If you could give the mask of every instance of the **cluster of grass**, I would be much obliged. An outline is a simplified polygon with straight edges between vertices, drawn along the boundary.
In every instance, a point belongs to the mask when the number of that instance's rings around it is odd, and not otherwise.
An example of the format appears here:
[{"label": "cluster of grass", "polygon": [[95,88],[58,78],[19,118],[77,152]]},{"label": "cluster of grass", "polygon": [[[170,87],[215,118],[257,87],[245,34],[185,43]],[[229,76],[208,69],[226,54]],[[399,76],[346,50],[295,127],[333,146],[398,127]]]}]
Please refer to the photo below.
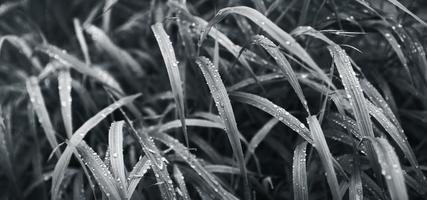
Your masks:
[{"label": "cluster of grass", "polygon": [[263,199],[381,199],[386,200],[427,199],[427,180],[424,173],[427,169],[427,59],[425,53],[427,24],[423,20],[427,5],[423,0],[254,0],[250,1],[178,0],[147,1],[129,0],[82,1],[21,0],[1,2],[0,11],[0,199]]}]

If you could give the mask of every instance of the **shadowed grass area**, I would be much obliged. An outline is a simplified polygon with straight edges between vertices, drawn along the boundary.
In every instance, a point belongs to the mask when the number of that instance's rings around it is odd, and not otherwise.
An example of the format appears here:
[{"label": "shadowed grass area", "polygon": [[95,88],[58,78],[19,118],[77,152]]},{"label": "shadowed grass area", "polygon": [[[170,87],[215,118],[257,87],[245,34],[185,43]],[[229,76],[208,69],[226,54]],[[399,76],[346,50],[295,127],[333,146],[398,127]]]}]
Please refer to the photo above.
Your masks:
[{"label": "shadowed grass area", "polygon": [[427,181],[425,175],[427,168],[427,96],[426,19],[427,3],[421,0],[255,0],[249,1],[233,0],[175,0],[145,1],[129,0],[71,1],[22,0],[0,2],[0,199],[184,199],[335,199],[381,199],[386,200],[427,199]]}]

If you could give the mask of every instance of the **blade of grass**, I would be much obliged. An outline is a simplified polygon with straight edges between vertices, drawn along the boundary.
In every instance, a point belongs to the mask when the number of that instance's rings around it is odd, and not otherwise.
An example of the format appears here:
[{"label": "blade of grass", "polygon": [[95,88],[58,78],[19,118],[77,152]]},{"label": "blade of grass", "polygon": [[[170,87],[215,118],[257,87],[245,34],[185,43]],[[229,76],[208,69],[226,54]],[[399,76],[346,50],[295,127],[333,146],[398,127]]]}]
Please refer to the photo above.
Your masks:
[{"label": "blade of grass", "polygon": [[109,134],[109,142],[108,140],[110,154],[109,156],[110,160],[111,168],[112,173],[117,185],[119,185],[119,191],[121,194],[121,196],[126,196],[124,197],[129,198],[127,191],[127,181],[125,173],[126,169],[124,162],[123,149],[123,134],[124,121],[119,121],[117,122],[113,122],[110,127]]},{"label": "blade of grass", "polygon": [[177,165],[174,165],[173,169],[174,173],[174,177],[176,182],[178,183],[179,189],[178,191],[177,189],[177,193],[181,196],[183,200],[190,200],[190,197],[188,193],[184,179],[184,177],[182,173],[179,169]]},{"label": "blade of grass", "polygon": [[150,168],[151,164],[150,161],[147,156],[143,156],[145,157],[140,157],[140,158],[133,168],[129,175],[128,176],[127,181],[128,179],[128,185],[127,192],[129,196],[127,197],[131,198],[137,186],[142,178],[147,172]]},{"label": "blade of grass", "polygon": [[211,92],[213,98],[218,111],[220,115],[224,122],[225,127],[232,148],[235,156],[237,158],[242,176],[243,174],[244,194],[246,199],[250,199],[249,184],[247,174],[241,143],[239,137],[239,133],[230,101],[227,92],[219,74],[217,67],[213,65],[209,59],[205,57],[199,57],[196,61],[204,76]]},{"label": "blade of grass", "polygon": [[71,85],[72,80],[69,69],[67,68],[59,71],[58,76],[58,88],[60,100],[61,110],[62,120],[63,118],[65,128],[68,138],[71,138],[73,132],[72,119],[72,106],[71,102],[72,102],[71,94],[72,84]]},{"label": "blade of grass", "polygon": [[294,153],[292,169],[293,179],[293,189],[294,199],[297,200],[308,200],[308,192],[306,164],[306,150],[307,142],[305,141],[295,147]]},{"label": "blade of grass", "polygon": [[407,200],[408,198],[403,172],[397,156],[393,148],[388,141],[384,138],[367,138],[373,145],[378,158],[378,162],[381,166],[381,173],[385,178],[390,196],[392,200]]},{"label": "blade of grass", "polygon": [[246,155],[245,153],[245,157],[246,163],[247,163],[250,157],[250,155],[254,155],[255,154],[255,150],[258,146],[264,139],[271,130],[279,121],[279,120],[275,118],[271,118],[267,123],[265,123],[263,127],[257,131],[257,133],[253,136],[248,145]]},{"label": "blade of grass", "polygon": [[157,23],[151,26],[151,27],[161,51],[168,74],[169,79],[172,90],[173,96],[174,94],[174,99],[177,105],[178,114],[180,118],[182,125],[182,129],[184,134],[185,140],[187,147],[189,144],[188,138],[187,127],[185,121],[185,102],[183,88],[182,89],[183,82],[182,82],[178,66],[178,62],[176,59],[174,49],[168,35],[164,29],[162,23]]},{"label": "blade of grass", "polygon": [[76,146],[79,157],[85,164],[90,170],[97,183],[101,189],[109,199],[114,199],[119,200],[125,198],[127,197],[120,195],[117,187],[116,182],[111,173],[105,164],[100,158],[96,152],[83,141]]},{"label": "blade of grass", "polygon": [[310,133],[306,126],[295,117],[283,108],[278,106],[267,99],[253,94],[242,92],[231,92],[230,97],[234,100],[243,103],[248,104],[262,110],[267,113],[271,115],[296,132],[312,145],[313,142]]},{"label": "blade of grass", "polygon": [[[36,77],[30,77],[26,82],[26,86],[29,97],[40,123],[45,133],[47,139],[52,149],[54,150],[57,148],[58,144],[56,137],[56,132],[53,127],[51,120],[49,116],[43,96],[39,85],[38,80]],[[58,149],[55,153],[58,158],[62,157],[61,156],[61,151]]]},{"label": "blade of grass", "polygon": [[128,68],[138,77],[142,77],[145,73],[144,71],[137,61],[126,51],[122,49],[115,44],[111,40],[102,30],[97,27],[93,25],[88,25],[85,29],[86,32],[91,35],[92,39],[102,48],[113,58],[121,65],[126,67],[122,69],[128,70]]},{"label": "blade of grass", "polygon": [[68,165],[70,161],[73,152],[75,148],[83,139],[89,131],[110,114],[117,109],[131,102],[141,95],[140,94],[133,95],[125,97],[108,106],[99,112],[94,116],[85,122],[80,128],[75,131],[68,144],[64,152],[56,164],[52,175],[51,198],[55,200],[58,196],[59,189],[64,177],[64,172]]},{"label": "blade of grass", "polygon": [[306,51],[297,43],[293,37],[281,29],[275,24],[270,20],[262,14],[254,9],[248,7],[242,6],[238,6],[234,7],[229,7],[221,9],[210,22],[209,22],[200,38],[198,45],[200,47],[213,26],[218,23],[228,15],[231,14],[236,14],[241,15],[248,18],[256,24],[273,38],[284,48],[296,55],[300,59],[309,65],[317,74],[316,74],[330,86],[334,87],[331,81],[324,72],[314,61]]},{"label": "blade of grass", "polygon": [[308,115],[310,114],[309,108],[308,108],[306,100],[294,71],[293,70],[290,64],[286,58],[280,51],[278,47],[270,40],[264,36],[260,35],[256,35],[253,40],[255,43],[263,47],[274,59],[279,66],[279,68],[286,77],[300,100],[302,105],[303,105]]},{"label": "blade of grass", "polygon": [[83,53],[84,58],[86,65],[90,65],[91,64],[90,55],[89,57],[89,52],[88,48],[87,43],[83,34],[83,32],[80,21],[76,18],[74,18],[73,20],[74,30],[75,28],[75,33],[81,49]]},{"label": "blade of grass", "polygon": [[326,172],[327,181],[329,185],[333,199],[337,200],[340,199],[340,194],[341,194],[339,185],[335,171],[333,165],[333,159],[330,151],[325,139],[323,132],[319,123],[316,117],[315,116],[311,116],[307,118],[307,120],[313,139],[313,145],[318,152],[324,168]]},{"label": "blade of grass", "polygon": [[389,2],[397,7],[412,17],[420,23],[424,25],[425,26],[427,26],[427,23],[425,22],[420,18],[416,15],[410,11],[402,4],[399,1],[395,0],[388,0],[388,2]]}]

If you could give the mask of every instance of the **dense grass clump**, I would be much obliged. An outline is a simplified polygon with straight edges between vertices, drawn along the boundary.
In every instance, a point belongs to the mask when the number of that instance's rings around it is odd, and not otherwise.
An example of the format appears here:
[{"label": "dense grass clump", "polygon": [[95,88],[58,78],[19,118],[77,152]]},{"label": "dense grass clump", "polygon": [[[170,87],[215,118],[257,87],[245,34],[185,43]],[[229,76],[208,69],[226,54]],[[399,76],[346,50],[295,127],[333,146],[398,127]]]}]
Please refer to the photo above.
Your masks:
[{"label": "dense grass clump", "polygon": [[426,17],[427,3],[421,0],[255,0],[249,1],[203,0],[199,1],[173,0],[145,1],[129,0],[81,1],[20,0],[0,2],[0,199],[219,199],[335,199],[381,199],[386,200],[427,199],[427,136],[427,98]]}]

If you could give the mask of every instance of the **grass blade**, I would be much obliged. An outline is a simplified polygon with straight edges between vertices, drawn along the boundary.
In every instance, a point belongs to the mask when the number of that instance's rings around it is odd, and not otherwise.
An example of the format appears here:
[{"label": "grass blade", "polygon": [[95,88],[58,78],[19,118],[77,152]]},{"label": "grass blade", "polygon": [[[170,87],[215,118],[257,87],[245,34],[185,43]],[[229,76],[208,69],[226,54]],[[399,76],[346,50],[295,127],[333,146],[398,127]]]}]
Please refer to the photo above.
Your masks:
[{"label": "grass blade", "polygon": [[273,118],[266,123],[265,123],[263,127],[253,136],[248,145],[247,150],[245,157],[246,162],[248,162],[249,158],[250,155],[254,155],[255,151],[255,150],[257,147],[264,139],[271,130],[279,121],[278,119],[274,118]]},{"label": "grass blade", "polygon": [[238,198],[233,196],[220,185],[216,177],[206,170],[196,157],[192,153],[188,151],[188,149],[177,140],[170,136],[166,134],[162,133],[157,133],[152,134],[153,137],[166,145],[174,150],[177,155],[190,165],[190,166],[204,181],[203,185],[210,188],[212,190],[213,194],[216,198],[221,199],[233,200]]},{"label": "grass blade", "polygon": [[96,152],[83,141],[77,145],[76,149],[80,157],[79,157],[85,164],[90,170],[97,183],[101,189],[109,199],[115,199],[119,200],[125,198],[124,196],[120,196],[115,180],[105,164],[100,158]]},{"label": "grass blade", "polygon": [[262,46],[275,60],[283,74],[288,78],[289,83],[290,83],[301,102],[305,109],[308,115],[310,114],[309,108],[308,108],[306,100],[294,71],[293,70],[290,64],[286,58],[280,51],[279,49],[272,41],[265,37],[261,35],[257,35],[255,36],[254,37],[254,42]]},{"label": "grass blade", "polygon": [[[26,82],[26,87],[30,100],[38,118],[41,125],[45,133],[47,139],[50,145],[53,150],[57,149],[58,143],[56,137],[56,132],[53,127],[51,120],[48,113],[44,99],[42,95],[38,80],[36,77],[30,77]],[[60,150],[56,150],[55,153],[58,158],[62,155],[61,154]]]},{"label": "grass blade", "polygon": [[231,92],[230,97],[234,100],[243,103],[248,104],[262,110],[267,113],[271,115],[296,132],[312,145],[313,142],[310,133],[306,126],[295,117],[287,111],[268,100],[264,98],[257,95],[252,94],[243,92]]},{"label": "grass blade", "polygon": [[310,131],[313,137],[313,145],[316,149],[318,152],[324,168],[327,174],[326,175],[333,199],[337,200],[340,199],[340,194],[341,194],[339,185],[335,171],[333,165],[333,159],[328,146],[325,139],[323,132],[319,123],[316,117],[315,116],[311,116],[307,118],[307,121],[309,125]]},{"label": "grass blade", "polygon": [[308,187],[307,182],[306,161],[306,149],[307,143],[308,142],[304,141],[295,148],[294,152],[292,173],[293,175],[293,189],[294,199],[297,200],[308,200]]},{"label": "grass blade", "polygon": [[372,143],[378,158],[378,161],[381,166],[381,173],[385,178],[390,196],[392,200],[407,200],[408,196],[406,188],[404,176],[397,156],[393,148],[388,141],[384,138],[368,138],[371,143]]},{"label": "grass blade", "polygon": [[177,193],[181,196],[183,200],[190,200],[190,197],[188,193],[184,179],[184,177],[179,169],[177,165],[174,165],[173,169],[174,173],[174,177],[179,186],[179,190],[177,190]]},{"label": "grass blade", "polygon": [[113,122],[110,127],[109,134],[109,142],[108,140],[110,154],[109,157],[110,158],[111,170],[115,180],[117,180],[116,182],[119,186],[119,190],[122,196],[125,196],[126,198],[130,198],[127,193],[127,181],[125,173],[126,169],[124,162],[123,149],[123,135],[124,121],[119,121],[117,122]]},{"label": "grass blade", "polygon": [[306,63],[316,72],[319,77],[331,86],[334,86],[330,80],[324,72],[314,61],[306,51],[297,43],[293,37],[281,29],[275,24],[262,14],[254,9],[248,7],[242,6],[238,6],[234,7],[229,7],[221,9],[209,23],[206,27],[203,33],[200,38],[198,46],[200,47],[213,26],[218,23],[228,15],[231,14],[236,14],[241,15],[248,18],[262,29],[278,42],[281,46],[294,54],[299,58]]},{"label": "grass blade", "polygon": [[142,178],[147,172],[151,165],[150,161],[147,156],[143,156],[145,157],[140,157],[140,158],[133,168],[129,175],[128,176],[127,181],[128,179],[128,187],[127,189],[128,197],[131,198],[134,191]]},{"label": "grass blade", "polygon": [[241,172],[243,176],[245,195],[245,199],[250,199],[249,185],[245,163],[242,148],[239,137],[239,133],[230,101],[227,92],[219,74],[217,67],[213,65],[211,61],[205,57],[199,57],[197,61],[196,61],[200,68],[205,78],[210,90],[216,106],[220,115],[223,120],[228,137],[234,153],[238,161]]},{"label": "grass blade", "polygon": [[425,26],[427,26],[427,23],[425,22],[420,18],[410,11],[403,5],[398,1],[396,0],[388,0],[388,2],[389,2],[397,7],[412,17],[420,23],[424,25]]},{"label": "grass blade", "polygon": [[136,60],[127,52],[119,47],[115,44],[110,39],[102,30],[97,27],[93,25],[88,25],[85,29],[87,33],[91,35],[92,39],[102,48],[113,58],[121,65],[125,67],[124,69],[127,70],[128,68],[138,77],[142,77],[145,73],[142,68]]},{"label": "grass blade", "polygon": [[91,64],[90,55],[89,57],[89,52],[88,48],[87,43],[83,34],[83,32],[80,21],[76,18],[74,18],[73,20],[74,30],[75,28],[75,33],[81,49],[83,53],[84,59],[86,64],[89,65]]},{"label": "grass blade", "polygon": [[70,161],[73,152],[75,148],[83,139],[89,131],[110,114],[117,109],[125,105],[130,103],[141,95],[139,94],[128,96],[123,98],[110,105],[99,112],[94,116],[88,120],[78,129],[75,132],[71,138],[64,152],[60,158],[55,166],[52,176],[52,182],[51,193],[52,199],[56,199],[58,196],[59,189],[64,177],[64,173]]},{"label": "grass blade", "polygon": [[67,68],[59,71],[58,78],[58,88],[60,100],[62,118],[63,118],[65,128],[68,138],[71,138],[73,132],[72,121],[72,106],[71,101],[72,103],[71,93],[72,83],[71,85],[72,80],[69,69]]},{"label": "grass blade", "polygon": [[174,49],[170,40],[161,23],[157,23],[153,25],[152,24],[151,28],[159,45],[164,61],[167,70],[170,83],[174,97],[174,99],[177,105],[178,114],[180,117],[181,122],[186,144],[188,145],[188,140],[187,127],[185,121],[185,102],[183,89],[182,87],[183,83],[181,80],[180,74],[178,66],[178,62],[176,59]]}]

